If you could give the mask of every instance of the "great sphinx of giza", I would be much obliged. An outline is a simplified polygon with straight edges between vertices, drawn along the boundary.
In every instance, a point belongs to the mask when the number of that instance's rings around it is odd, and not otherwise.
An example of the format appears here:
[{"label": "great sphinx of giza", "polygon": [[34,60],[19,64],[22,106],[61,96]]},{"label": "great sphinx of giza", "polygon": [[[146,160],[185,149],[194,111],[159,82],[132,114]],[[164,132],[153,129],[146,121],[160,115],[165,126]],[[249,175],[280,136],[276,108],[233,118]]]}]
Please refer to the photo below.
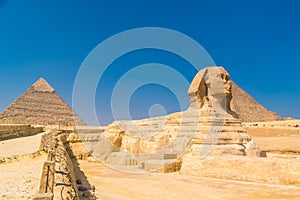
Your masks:
[{"label": "great sphinx of giza", "polygon": [[190,107],[187,112],[195,114],[196,112],[200,119],[198,126],[198,129],[195,134],[193,139],[194,149],[196,145],[200,150],[201,148],[200,156],[205,156],[208,152],[212,155],[233,154],[234,155],[255,155],[257,148],[251,138],[242,127],[241,122],[238,115],[231,110],[231,103],[232,97],[230,76],[226,70],[222,67],[208,67],[198,72],[191,84],[188,92],[190,99]]},{"label": "great sphinx of giza", "polygon": [[[199,157],[204,157],[208,155],[239,155],[244,156],[256,154],[257,148],[251,138],[242,127],[241,123],[237,114],[231,110],[230,103],[232,98],[230,77],[227,71],[222,67],[207,67],[196,74],[189,88],[188,93],[190,100],[190,106],[186,111],[175,113],[165,116],[133,121],[115,121],[106,128],[103,134],[106,139],[98,144],[94,151],[93,156],[102,160],[108,159],[111,151],[126,152],[133,155],[142,154],[168,155],[172,154],[179,158],[187,154],[197,155]],[[110,141],[111,145],[107,145],[107,141]]]}]

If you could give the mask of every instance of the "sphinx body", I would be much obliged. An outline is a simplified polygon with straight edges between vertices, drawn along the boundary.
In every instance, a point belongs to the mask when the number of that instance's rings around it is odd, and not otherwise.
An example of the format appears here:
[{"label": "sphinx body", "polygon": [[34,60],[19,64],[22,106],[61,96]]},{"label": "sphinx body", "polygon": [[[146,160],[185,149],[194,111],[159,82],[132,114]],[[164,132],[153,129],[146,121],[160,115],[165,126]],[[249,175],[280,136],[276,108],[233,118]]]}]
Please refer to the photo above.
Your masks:
[{"label": "sphinx body", "polygon": [[[198,72],[190,85],[188,92],[190,99],[190,106],[186,111],[175,113],[165,116],[133,121],[116,121],[105,128],[104,135],[110,141],[112,145],[117,141],[118,151],[136,154],[176,154],[178,158],[186,154],[195,155],[202,157],[209,155],[223,155],[227,154],[234,155],[255,155],[257,150],[255,143],[251,139],[251,138],[242,127],[241,122],[237,114],[231,110],[230,103],[232,98],[230,77],[227,71],[222,67],[208,67]],[[106,158],[110,155],[99,155],[100,146],[94,150],[94,157]]]}]

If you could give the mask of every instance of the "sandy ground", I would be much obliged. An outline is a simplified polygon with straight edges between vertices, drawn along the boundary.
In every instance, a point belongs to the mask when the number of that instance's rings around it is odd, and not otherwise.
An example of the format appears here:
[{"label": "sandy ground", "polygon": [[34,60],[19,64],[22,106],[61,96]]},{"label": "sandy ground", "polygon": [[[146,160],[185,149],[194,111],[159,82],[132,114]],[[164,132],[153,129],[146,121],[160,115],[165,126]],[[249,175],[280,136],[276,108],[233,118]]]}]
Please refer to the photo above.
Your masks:
[{"label": "sandy ground", "polygon": [[189,176],[181,175],[177,173],[163,174],[154,173],[146,174],[133,174],[125,173],[108,168],[99,163],[92,163],[85,161],[80,161],[80,167],[85,173],[91,185],[95,185],[96,189],[96,195],[98,199],[123,200],[137,200],[142,199],[146,200],[155,199],[170,200],[176,199],[195,200],[204,199],[209,200],[230,199],[256,199],[300,199],[300,187],[294,186],[290,186],[274,185],[224,180]]},{"label": "sandy ground", "polygon": [[[300,127],[295,127],[295,125],[300,126],[300,120],[280,120],[282,121],[260,122],[248,123],[244,123],[244,126],[255,142],[261,149],[271,153],[288,154],[300,154]],[[253,126],[254,123],[257,126]]]},{"label": "sandy ground", "polygon": [[39,150],[39,146],[40,144],[41,138],[44,133],[39,133],[39,134],[31,136],[24,137],[6,140],[0,141],[0,157],[8,157],[16,155],[24,155],[33,153]]},{"label": "sandy ground", "polygon": [[[178,173],[164,174],[130,174],[117,171],[106,167],[98,163],[93,163],[85,161],[79,161],[80,167],[85,173],[91,185],[95,185],[96,189],[96,196],[100,199],[120,200],[155,199],[171,200],[176,199],[205,199],[209,200],[220,199],[256,199],[300,199],[300,186],[288,186],[238,181],[224,180],[184,175]],[[300,123],[300,120],[291,120],[287,121],[265,122],[258,123],[259,130],[250,123],[244,125],[252,128],[253,138],[260,147],[260,148],[269,152],[269,157],[278,157],[292,160],[300,158],[300,136],[297,129],[300,129],[293,126]],[[270,154],[272,153],[278,153],[280,154]]]},{"label": "sandy ground", "polygon": [[31,156],[26,156],[14,161],[10,162],[0,163],[0,199],[10,199],[8,200],[17,199],[28,199],[37,193],[39,187],[42,168],[44,162],[47,158],[46,154],[42,154],[35,157]]},{"label": "sandy ground", "polygon": [[45,153],[35,153],[38,151],[41,137],[43,133],[37,134],[37,135],[25,137],[0,141],[0,156],[1,160],[0,165],[0,199],[10,200],[15,199],[21,200],[26,199],[31,199],[32,196],[36,194],[39,188],[40,180],[42,169],[43,164],[47,157]]},{"label": "sandy ground", "polygon": [[[237,181],[233,181],[182,175],[178,173],[164,174],[133,174],[125,173],[113,170],[104,166],[99,163],[93,163],[80,160],[80,167],[85,173],[91,185],[96,185],[96,195],[99,199],[122,200],[157,199],[168,200],[179,199],[194,200],[205,199],[209,200],[220,199],[269,199],[300,199],[300,186],[289,186],[265,184]],[[32,154],[38,151],[40,140],[43,133],[37,135],[14,139],[0,141],[0,199],[6,200],[11,199],[30,199],[38,190],[41,173],[43,164],[46,159],[46,154]],[[291,121],[268,122],[259,123],[257,131],[255,126],[252,137],[261,148],[273,153],[280,153],[280,155],[292,160],[299,157],[300,153],[300,135],[296,131],[295,124],[300,124],[300,120],[289,120]],[[289,135],[289,132],[272,133],[273,129],[284,130],[296,132]],[[270,157],[277,157],[279,155],[270,153]],[[264,131],[264,127],[268,128],[269,133]],[[12,159],[4,159],[9,157],[15,157]],[[244,125],[250,127],[250,123]]]},{"label": "sandy ground", "polygon": [[293,154],[300,154],[300,137],[284,136],[286,137],[280,136],[282,137],[262,137],[252,136],[252,137],[255,142],[259,147],[259,148],[268,152],[278,153]]}]

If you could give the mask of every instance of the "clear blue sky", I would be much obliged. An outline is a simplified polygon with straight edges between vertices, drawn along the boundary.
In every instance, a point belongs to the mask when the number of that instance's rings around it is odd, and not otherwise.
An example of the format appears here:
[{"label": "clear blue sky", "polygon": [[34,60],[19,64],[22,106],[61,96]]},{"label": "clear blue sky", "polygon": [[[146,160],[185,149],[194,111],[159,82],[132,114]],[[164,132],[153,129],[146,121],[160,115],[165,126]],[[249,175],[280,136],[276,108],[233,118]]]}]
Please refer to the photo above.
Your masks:
[{"label": "clear blue sky", "polygon": [[[268,0],[260,1],[209,1],[193,0],[180,1],[170,0],[133,1],[129,0],[85,1],[64,1],[52,0],[46,1],[0,0],[0,112],[19,96],[34,82],[40,77],[44,77],[56,90],[59,95],[70,105],[72,104],[72,90],[77,71],[87,54],[99,43],[111,36],[125,30],[140,27],[164,27],[179,31],[193,38],[205,48],[217,65],[221,65],[225,67],[234,81],[268,109],[273,110],[283,117],[290,116],[300,118],[300,91],[299,87],[300,67],[300,1],[295,0],[285,1]],[[140,118],[147,117],[150,106],[157,103],[164,105],[168,113],[179,110],[178,103],[170,91],[157,85],[148,85],[138,90],[132,97],[130,108],[133,118]],[[178,66],[189,66],[186,62],[165,52],[153,51],[132,53],[117,60],[115,65],[124,66],[127,70],[134,65],[152,62],[162,63],[179,69],[191,81],[196,72],[187,67],[182,68]],[[106,77],[105,89],[97,91],[97,112],[101,124],[109,123],[112,119],[109,106],[111,89],[120,75],[120,71],[112,66]]]}]

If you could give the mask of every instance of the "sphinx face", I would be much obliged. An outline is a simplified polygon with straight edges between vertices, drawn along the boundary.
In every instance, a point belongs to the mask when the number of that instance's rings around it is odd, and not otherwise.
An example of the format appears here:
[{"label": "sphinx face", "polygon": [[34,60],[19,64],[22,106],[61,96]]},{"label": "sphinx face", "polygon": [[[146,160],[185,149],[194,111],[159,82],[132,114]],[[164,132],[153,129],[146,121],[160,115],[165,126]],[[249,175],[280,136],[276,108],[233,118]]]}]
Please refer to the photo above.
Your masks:
[{"label": "sphinx face", "polygon": [[230,79],[230,75],[224,70],[224,71],[220,73],[221,79],[223,80],[224,86],[224,91],[226,96],[230,95],[231,93],[232,83]]},{"label": "sphinx face", "polygon": [[190,97],[191,107],[196,108],[201,108],[205,105],[211,105],[224,107],[228,110],[230,110],[230,102],[232,98],[231,87],[231,83],[230,76],[226,70],[222,67],[209,67],[200,71],[195,77],[190,87],[188,92]]},{"label": "sphinx face", "polygon": [[207,74],[206,77],[206,81],[205,81],[208,87],[210,95],[213,96],[217,97],[218,96],[227,96],[231,94],[231,83],[230,76],[226,70],[224,68],[220,67],[221,68],[215,68],[209,69]]}]

